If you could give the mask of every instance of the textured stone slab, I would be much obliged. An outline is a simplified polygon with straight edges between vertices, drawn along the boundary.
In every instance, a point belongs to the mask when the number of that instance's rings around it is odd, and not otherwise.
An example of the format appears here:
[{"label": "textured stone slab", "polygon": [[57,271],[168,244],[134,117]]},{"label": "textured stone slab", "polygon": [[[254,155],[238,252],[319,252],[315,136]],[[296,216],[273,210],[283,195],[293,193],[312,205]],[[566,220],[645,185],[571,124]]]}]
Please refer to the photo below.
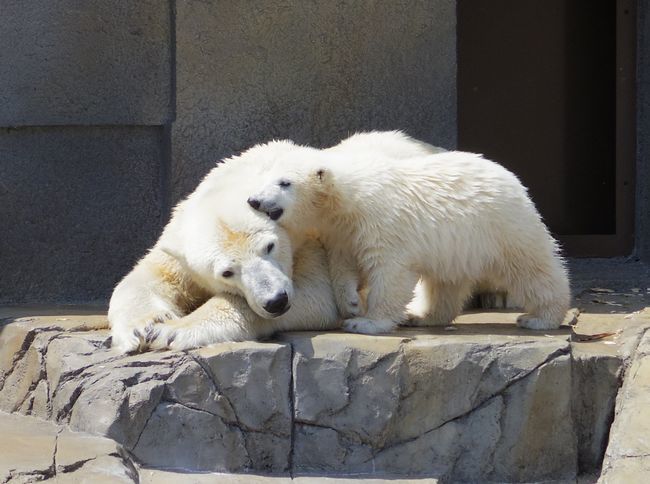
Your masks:
[{"label": "textured stone slab", "polygon": [[35,418],[8,414],[0,412],[0,482],[33,482],[52,479],[58,482],[119,482],[132,483],[137,482],[137,471],[132,461],[125,453],[120,445],[109,439],[82,433],[73,432],[62,426]]},{"label": "textured stone slab", "polygon": [[0,283],[0,302],[89,301],[107,300],[115,284],[156,239],[161,228],[163,197],[161,179],[162,172],[160,143],[162,128],[125,127],[55,127],[51,128],[27,128],[0,131],[0,224],[4,230],[0,242],[0,267],[12,268],[4,271]]},{"label": "textured stone slab", "polygon": [[220,345],[199,350],[188,360],[183,362],[174,375],[167,381],[166,392],[152,414],[133,449],[136,456],[147,464],[196,470],[240,471],[251,470],[276,472],[288,470],[291,447],[291,420],[289,396],[290,363],[291,351],[287,345],[251,343]]},{"label": "textured stone slab", "polygon": [[625,379],[617,399],[615,419],[610,431],[610,436],[603,464],[603,470],[599,482],[608,483],[631,482],[641,482],[650,477],[650,425],[650,420],[647,410],[650,406],[650,334],[646,331],[641,340],[631,365],[626,371]]},{"label": "textured stone slab", "polygon": [[[403,329],[385,337],[335,333],[285,333],[273,342],[220,344],[187,353],[162,352],[123,356],[109,349],[103,316],[53,314],[30,317],[23,315],[0,327],[0,403],[2,409],[43,417],[74,429],[111,438],[86,445],[81,439],[69,445],[66,433],[59,433],[59,455],[55,468],[68,474],[82,471],[94,475],[115,467],[120,479],[131,479],[126,463],[129,453],[146,466],[180,470],[155,477],[193,479],[186,471],[311,475],[420,476],[450,482],[534,482],[575,478],[578,467],[588,469],[586,456],[597,460],[609,423],[612,402],[629,345],[622,336],[580,344],[577,331],[599,330],[587,317],[576,328],[542,333],[518,329],[514,324],[516,313],[465,314],[453,328]],[[635,411],[631,413],[619,403],[620,432],[626,435],[644,428]],[[630,328],[637,343],[646,320],[636,314]],[[650,343],[643,341],[628,375],[641,365]],[[631,459],[633,449],[619,446],[619,461]],[[642,380],[627,393],[646,395]],[[618,439],[627,446],[644,444],[642,432],[638,441]],[[12,314],[0,309],[0,317]]]},{"label": "textured stone slab", "polygon": [[293,461],[296,472],[418,474],[453,480],[470,481],[486,478],[497,481],[531,481],[574,477],[576,458],[571,402],[571,362],[567,338],[561,334],[549,338],[528,333],[518,338],[495,334],[431,334],[411,330],[389,337],[325,334],[308,336],[291,334],[284,337],[294,347],[294,381],[295,449]]},{"label": "textured stone slab", "polygon": [[[148,353],[130,356],[119,355],[107,345],[108,331],[90,328],[98,322],[87,316],[71,316],[64,317],[49,316],[17,319],[1,327],[0,336],[10,343],[0,348],[3,363],[0,393],[0,409],[48,418],[74,429],[108,437],[134,455],[142,463],[151,466],[209,471],[238,471],[279,472],[288,470],[292,427],[290,392],[291,348],[285,344],[248,342],[218,345],[191,353]],[[6,357],[4,350],[12,352],[13,357]],[[88,452],[98,452],[89,447]]]},{"label": "textured stone slab", "polygon": [[58,427],[51,423],[15,415],[0,413],[0,465],[0,482],[4,482],[11,477],[16,477],[20,475],[44,475],[53,471],[56,442]]},{"label": "textured stone slab", "polygon": [[115,124],[134,125],[160,125],[171,117],[170,27],[171,23],[170,4],[167,0],[140,0],[133,2],[114,0],[83,2],[72,0],[41,1],[35,0],[7,0],[2,2],[2,15],[7,21],[0,22],[0,107],[0,126],[87,125]]},{"label": "textured stone slab", "polygon": [[[611,424],[613,420],[616,397],[622,382],[623,372],[637,345],[646,321],[631,318],[625,319],[623,315],[581,313],[573,330],[572,354],[573,404],[578,446],[579,470],[584,473],[599,473],[607,444]],[[611,336],[599,338],[603,334]]]},{"label": "textured stone slab", "polygon": [[216,161],[260,142],[278,138],[292,138],[299,142],[322,146],[334,144],[354,131],[376,129],[403,129],[413,136],[439,146],[450,148],[456,145],[456,3],[452,0],[369,2],[349,0],[341,2],[305,2],[301,0],[254,2],[233,2],[226,0],[187,0],[176,4],[177,117],[173,127],[173,199],[177,199],[192,189]]}]

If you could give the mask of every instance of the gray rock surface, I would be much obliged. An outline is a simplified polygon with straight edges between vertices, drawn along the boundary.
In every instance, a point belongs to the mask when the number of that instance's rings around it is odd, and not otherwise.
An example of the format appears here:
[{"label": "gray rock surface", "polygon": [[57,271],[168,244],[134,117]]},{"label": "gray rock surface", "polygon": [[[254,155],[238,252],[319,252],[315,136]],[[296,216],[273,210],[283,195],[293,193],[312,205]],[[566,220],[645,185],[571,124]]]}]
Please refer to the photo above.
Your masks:
[{"label": "gray rock surface", "polygon": [[118,443],[106,438],[83,433],[72,432],[63,426],[34,418],[0,412],[0,483],[24,483],[45,480],[68,483],[133,483],[138,481],[136,466]]},{"label": "gray rock surface", "polygon": [[[571,347],[566,330],[544,335],[520,330],[509,324],[493,324],[474,314],[454,331],[410,329],[379,337],[334,333],[286,333],[274,342],[221,344],[186,353],[161,352],[122,356],[109,349],[103,316],[60,316],[19,317],[4,325],[0,334],[0,409],[41,417],[74,430],[104,436],[146,467],[201,471],[312,474],[421,475],[444,480],[538,481],[576,477],[577,449],[573,412]],[[65,470],[71,467],[66,462],[90,460],[99,467],[105,459],[87,457],[101,452],[88,445],[87,452],[67,451],[62,447],[60,461]],[[114,450],[101,450],[110,457]]]},{"label": "gray rock surface", "polygon": [[611,424],[613,420],[616,396],[621,383],[624,364],[623,359],[618,355],[598,353],[594,354],[581,348],[573,351],[572,377],[573,381],[573,393],[572,397],[577,438],[579,462],[581,472],[594,472],[600,469],[608,438]]},{"label": "gray rock surface", "polygon": [[650,433],[650,419],[647,411],[650,406],[650,333],[645,331],[630,366],[626,371],[626,376],[616,402],[616,416],[611,428],[609,442],[606,452],[600,482],[605,483],[617,483],[646,482],[650,476],[650,441],[648,437]]},{"label": "gray rock surface", "polygon": [[[298,472],[321,471],[402,474],[425,474],[453,480],[470,480],[484,479],[516,481],[567,478],[574,476],[576,459],[571,404],[570,348],[567,339],[561,335],[550,338],[521,335],[514,341],[507,336],[485,336],[451,333],[443,337],[418,333],[400,332],[401,337],[373,337],[350,335],[324,334],[311,337],[285,336],[294,348],[294,410],[297,427],[293,464]],[[324,460],[315,449],[329,448]]]},{"label": "gray rock surface", "polygon": [[[19,318],[2,328],[0,335],[0,362],[0,409],[37,416],[68,425],[71,429],[109,437],[120,444],[144,465],[207,471],[255,471],[278,472],[288,469],[291,444],[290,378],[291,351],[287,344],[236,343],[220,345],[190,353],[147,353],[131,356],[120,355],[108,347],[108,332],[104,329],[106,320],[50,317],[41,319]],[[6,356],[5,351],[12,352],[13,357]]]},{"label": "gray rock surface", "polygon": [[60,0],[44,2],[36,0],[3,0],[2,17],[7,20],[0,21],[0,107],[0,126],[93,125],[160,125],[171,117],[171,20],[170,3],[166,0],[139,0],[135,2],[112,0],[81,2],[74,0]]},{"label": "gray rock surface", "polygon": [[[359,475],[381,479],[387,476],[420,476],[443,482],[572,482],[580,472],[591,475],[580,482],[594,482],[609,438],[601,482],[624,482],[648,472],[647,423],[650,341],[650,311],[627,314],[580,314],[574,327],[544,333],[520,330],[514,324],[517,313],[477,313],[464,315],[453,328],[402,329],[391,335],[371,336],[336,333],[285,333],[273,341],[221,344],[189,352],[157,352],[125,356],[110,350],[104,314],[43,313],[0,309],[0,400],[0,410],[27,415],[38,431],[26,424],[21,438],[36,438],[23,445],[43,449],[16,461],[0,459],[3,476],[19,481],[48,477],[77,482],[87,479],[153,482],[208,482],[214,475],[197,476],[186,472],[227,472],[319,477],[324,483],[334,476]],[[289,482],[290,477],[259,477],[270,481]],[[239,483],[247,474],[227,478]]]},{"label": "gray rock surface", "polygon": [[574,418],[578,440],[579,470],[583,473],[599,473],[603,463],[603,457],[608,444],[613,442],[610,432],[615,415],[619,413],[625,393],[620,390],[625,376],[629,374],[631,364],[637,357],[637,352],[642,350],[641,339],[650,325],[650,313],[647,309],[636,311],[628,309],[626,313],[598,313],[597,308],[603,304],[592,300],[602,300],[635,308],[638,304],[638,297],[630,298],[629,290],[601,295],[594,299],[594,294],[587,293],[581,298],[588,301],[583,305],[593,312],[583,312],[577,319],[577,324],[573,327],[572,364]]},{"label": "gray rock surface", "polygon": [[97,301],[108,296],[119,278],[130,270],[135,262],[156,240],[162,225],[163,188],[160,179],[163,168],[160,162],[162,129],[155,127],[42,127],[0,130],[0,213],[0,267],[6,268],[0,279],[0,302],[59,301]]}]

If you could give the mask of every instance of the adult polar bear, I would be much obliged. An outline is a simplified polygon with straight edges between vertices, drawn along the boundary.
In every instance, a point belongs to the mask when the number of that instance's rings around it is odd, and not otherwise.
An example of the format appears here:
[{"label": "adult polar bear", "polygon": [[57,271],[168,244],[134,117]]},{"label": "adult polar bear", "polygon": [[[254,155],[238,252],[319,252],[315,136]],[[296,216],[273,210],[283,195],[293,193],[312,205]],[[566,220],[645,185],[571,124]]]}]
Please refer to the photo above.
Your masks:
[{"label": "adult polar bear", "polygon": [[[316,239],[307,237],[302,240],[294,253],[288,235],[274,223],[251,209],[246,203],[246,181],[263,169],[265,164],[232,158],[213,170],[187,199],[178,204],[169,223],[152,249],[116,287],[110,301],[108,317],[112,332],[113,346],[123,353],[150,348],[188,349],[217,342],[257,339],[281,330],[302,329],[315,330],[339,327],[340,321],[331,287],[324,249]],[[270,154],[274,150],[266,148],[265,153]]]},{"label": "adult polar bear", "polygon": [[[422,297],[411,306],[424,324],[447,324],[453,321],[476,285],[485,285],[505,291],[523,303],[527,313],[518,318],[518,325],[532,329],[551,329],[560,325],[567,311],[570,297],[567,275],[555,242],[546,228],[525,189],[514,175],[501,166],[472,153],[450,152],[399,159],[368,153],[327,152],[294,145],[275,161],[262,188],[251,194],[249,205],[270,215],[291,232],[313,226],[322,232],[326,248],[333,254],[351,254],[368,287],[367,314],[346,320],[343,326],[349,331],[371,333],[388,331],[405,318],[405,308],[411,299],[417,280],[421,280]],[[335,287],[343,282],[334,280]]]},{"label": "adult polar bear", "polygon": [[[266,170],[274,159],[293,147],[289,142],[255,146],[240,156],[229,159],[214,168],[191,195],[174,209],[173,216],[153,248],[116,287],[109,305],[109,323],[112,330],[113,346],[124,352],[154,348],[188,349],[217,342],[262,338],[280,330],[310,329],[314,330],[338,327],[340,321],[330,283],[330,272],[349,282],[335,296],[347,315],[358,314],[360,306],[357,274],[341,261],[329,268],[320,242],[302,230],[291,234],[291,245],[284,230],[249,208],[245,202],[251,183]],[[439,149],[414,140],[398,132],[356,134],[327,150],[333,152],[360,153],[365,152],[382,153],[395,158],[415,156],[439,151]],[[295,289],[290,311],[275,318],[264,307],[278,294],[286,291],[289,305],[291,269]],[[294,249],[292,269],[290,247]],[[281,305],[282,296],[274,304]],[[266,287],[266,292],[254,290]]]}]

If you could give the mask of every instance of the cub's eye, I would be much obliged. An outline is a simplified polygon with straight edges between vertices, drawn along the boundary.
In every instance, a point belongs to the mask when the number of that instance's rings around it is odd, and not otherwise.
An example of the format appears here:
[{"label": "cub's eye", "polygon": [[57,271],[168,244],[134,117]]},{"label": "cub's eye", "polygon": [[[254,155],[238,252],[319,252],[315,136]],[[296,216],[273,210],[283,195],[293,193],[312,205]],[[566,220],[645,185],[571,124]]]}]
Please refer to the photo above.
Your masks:
[{"label": "cub's eye", "polygon": [[268,254],[272,253],[271,252],[274,248],[275,244],[273,243],[269,243],[266,248],[266,253]]},{"label": "cub's eye", "polygon": [[291,184],[289,181],[283,180],[279,182],[279,186],[283,188],[286,188],[292,185]]},{"label": "cub's eye", "polygon": [[227,278],[229,278],[233,276],[234,274],[234,272],[229,270],[227,270],[222,273],[222,277]]}]

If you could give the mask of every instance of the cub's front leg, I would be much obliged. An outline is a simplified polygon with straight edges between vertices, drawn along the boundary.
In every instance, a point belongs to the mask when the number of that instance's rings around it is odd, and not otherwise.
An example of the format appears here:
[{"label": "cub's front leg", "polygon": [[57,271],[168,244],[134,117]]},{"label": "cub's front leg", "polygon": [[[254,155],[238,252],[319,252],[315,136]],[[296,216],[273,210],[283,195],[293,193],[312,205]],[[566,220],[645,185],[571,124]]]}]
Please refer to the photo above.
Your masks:
[{"label": "cub's front leg", "polygon": [[351,318],[362,315],[365,311],[362,299],[360,295],[361,280],[360,273],[356,259],[351,252],[340,244],[334,242],[328,245],[327,251],[329,272],[334,292],[334,296],[340,313],[343,318]]},{"label": "cub's front leg", "polygon": [[418,274],[396,262],[387,262],[382,265],[376,264],[369,265],[367,270],[368,280],[367,312],[365,316],[348,319],[343,323],[343,328],[349,332],[368,334],[374,334],[392,331],[396,326],[406,318],[406,307],[412,298],[414,288],[418,280]]}]

